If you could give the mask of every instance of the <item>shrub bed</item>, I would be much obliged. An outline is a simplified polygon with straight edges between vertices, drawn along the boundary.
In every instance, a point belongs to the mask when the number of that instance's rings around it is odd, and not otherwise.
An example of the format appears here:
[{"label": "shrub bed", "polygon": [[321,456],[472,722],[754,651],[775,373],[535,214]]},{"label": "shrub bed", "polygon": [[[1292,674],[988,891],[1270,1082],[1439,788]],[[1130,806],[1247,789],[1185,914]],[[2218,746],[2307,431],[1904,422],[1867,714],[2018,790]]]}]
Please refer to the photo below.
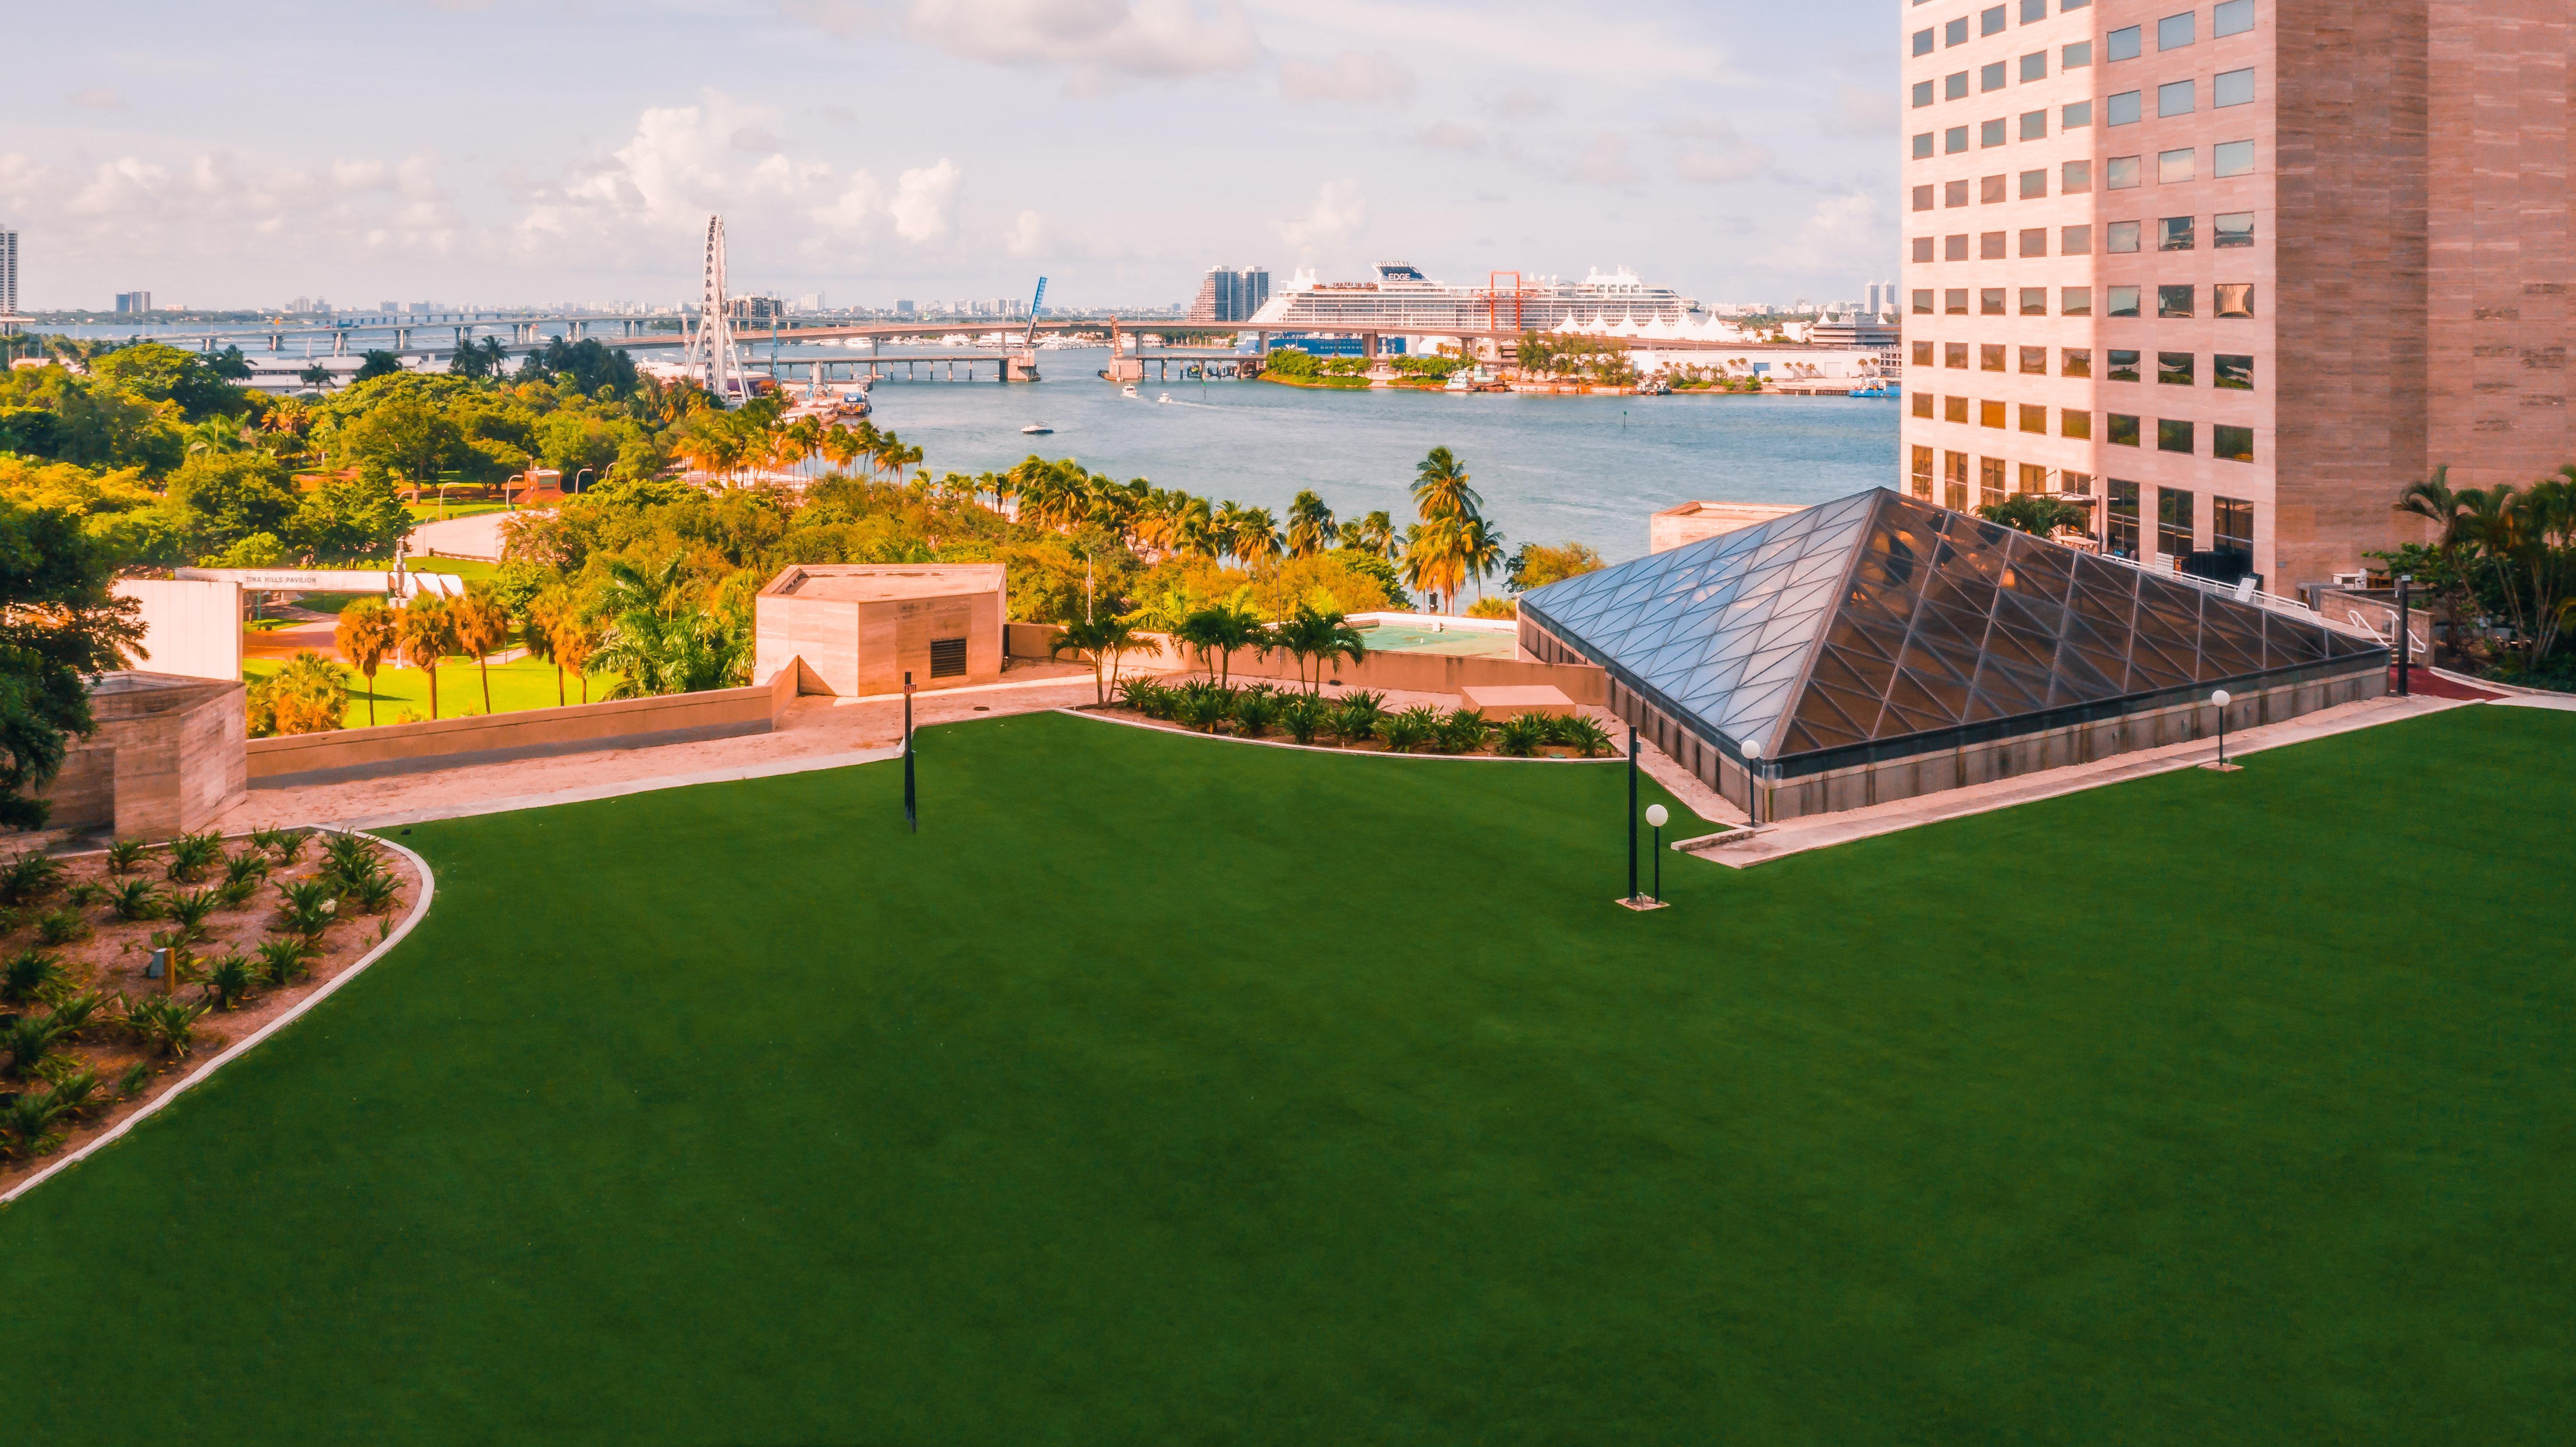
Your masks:
[{"label": "shrub bed", "polygon": [[1196,732],[1248,738],[1275,738],[1305,746],[1381,752],[1499,755],[1509,757],[1602,757],[1612,751],[1612,738],[1599,722],[1585,715],[1562,716],[1523,715],[1492,722],[1476,709],[1439,710],[1424,705],[1388,711],[1384,694],[1360,689],[1332,696],[1262,684],[1238,687],[1202,679],[1174,685],[1140,676],[1120,681],[1117,703],[1099,711]]},{"label": "shrub bed", "polygon": [[[189,1065],[274,1019],[385,938],[421,883],[410,861],[365,836],[265,829],[230,843],[215,833],[185,835],[160,846],[120,840],[101,853],[66,857],[28,851],[0,864],[0,1190],[13,1185],[61,1151],[95,1137],[175,1084]],[[168,967],[152,978],[154,956],[162,950]]]}]

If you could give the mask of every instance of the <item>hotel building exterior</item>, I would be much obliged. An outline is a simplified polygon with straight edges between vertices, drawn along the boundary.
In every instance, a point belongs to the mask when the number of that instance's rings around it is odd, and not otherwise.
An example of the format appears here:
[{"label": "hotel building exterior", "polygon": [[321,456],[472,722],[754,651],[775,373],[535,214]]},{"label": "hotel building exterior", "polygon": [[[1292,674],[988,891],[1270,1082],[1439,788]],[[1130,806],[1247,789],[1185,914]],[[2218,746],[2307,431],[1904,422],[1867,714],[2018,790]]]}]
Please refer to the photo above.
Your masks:
[{"label": "hotel building exterior", "polygon": [[1952,508],[1976,507],[2020,490],[2107,497],[2109,546],[2133,557],[2234,553],[2276,593],[2363,567],[2365,553],[2423,536],[2390,506],[2404,484],[2448,465],[2453,485],[2529,482],[2576,458],[2567,407],[2570,8],[2560,0],[1902,0],[1906,409],[1900,456],[1907,491]]}]

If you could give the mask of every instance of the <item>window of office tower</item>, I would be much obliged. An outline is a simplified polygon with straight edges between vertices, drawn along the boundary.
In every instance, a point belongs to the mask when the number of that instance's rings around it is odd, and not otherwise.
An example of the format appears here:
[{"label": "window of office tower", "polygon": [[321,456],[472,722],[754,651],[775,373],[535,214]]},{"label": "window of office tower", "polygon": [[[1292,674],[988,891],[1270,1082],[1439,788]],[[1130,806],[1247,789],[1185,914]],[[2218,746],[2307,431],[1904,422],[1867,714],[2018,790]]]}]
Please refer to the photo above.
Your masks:
[{"label": "window of office tower", "polygon": [[2186,490],[2167,487],[2158,487],[2157,528],[2158,551],[2171,555],[2184,555],[2194,551],[2194,495]]},{"label": "window of office tower", "polygon": [[2107,545],[2112,552],[2120,556],[2135,557],[2140,546],[2140,488],[2136,482],[2109,478],[2106,483],[2108,515]]}]

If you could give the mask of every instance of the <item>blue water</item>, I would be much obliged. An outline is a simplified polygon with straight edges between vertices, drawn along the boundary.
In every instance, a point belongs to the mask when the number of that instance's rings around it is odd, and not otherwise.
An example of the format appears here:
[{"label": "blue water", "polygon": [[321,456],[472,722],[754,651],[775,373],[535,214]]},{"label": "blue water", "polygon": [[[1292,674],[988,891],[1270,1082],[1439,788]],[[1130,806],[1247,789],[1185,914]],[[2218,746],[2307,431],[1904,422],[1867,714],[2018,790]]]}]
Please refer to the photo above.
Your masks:
[{"label": "blue water", "polygon": [[[1817,502],[1897,481],[1897,401],[1732,396],[1612,397],[1324,391],[1231,380],[1143,382],[1135,400],[1097,377],[1106,349],[1042,351],[1040,383],[879,381],[872,393],[876,422],[923,449],[932,472],[1001,470],[1030,454],[1073,458],[1096,471],[1271,509],[1280,518],[1295,491],[1312,487],[1342,519],[1384,508],[1400,526],[1414,518],[1407,486],[1428,448],[1446,444],[1460,457],[1506,543],[1584,541],[1614,562],[1645,553],[1649,513],[1686,501]],[[1028,438],[1018,430],[1033,421],[1050,424],[1054,435]]]}]

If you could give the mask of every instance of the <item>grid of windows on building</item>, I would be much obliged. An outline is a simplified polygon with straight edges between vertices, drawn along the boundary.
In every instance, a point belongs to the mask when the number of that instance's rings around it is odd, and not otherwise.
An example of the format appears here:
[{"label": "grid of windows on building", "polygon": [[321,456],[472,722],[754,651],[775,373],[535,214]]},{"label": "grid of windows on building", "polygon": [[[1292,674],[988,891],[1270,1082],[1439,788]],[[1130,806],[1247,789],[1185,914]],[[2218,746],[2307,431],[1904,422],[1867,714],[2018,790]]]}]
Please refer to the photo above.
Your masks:
[{"label": "grid of windows on building", "polygon": [[[2095,127],[2116,128],[2231,109],[2254,102],[2258,76],[2222,48],[2214,57],[2222,68],[2181,76],[2113,70],[2134,80],[2088,99],[1933,125],[1912,136],[1912,156],[1926,162],[2052,137]],[[2067,195],[2173,187],[2252,174],[2260,158],[2251,138],[2221,138],[2204,148],[2132,143],[2133,154],[1993,167],[1989,175],[1940,177],[1911,187],[1913,210],[1927,212]],[[1912,88],[1915,106],[1968,99],[2015,83],[2028,84],[2101,63],[2191,64],[2196,46],[2255,30],[2257,0],[2222,0],[2098,36],[1975,62]],[[2066,226],[1968,230],[1911,238],[1911,260],[1928,265],[2042,258],[2064,256],[2117,255],[2251,248],[2257,237],[2256,212],[2238,210]],[[2007,492],[2047,492],[2047,466],[1977,455],[1977,487],[1968,487],[1970,453],[1919,445],[1910,447],[1909,486],[1916,497],[1931,498],[1937,450],[1943,506],[1999,503]],[[2104,350],[2100,381],[2237,391],[2256,389],[2251,353],[2112,348]],[[2099,314],[2107,319],[2251,320],[2256,311],[2252,284],[2210,284],[2204,312],[2201,284],[2152,281],[2104,286]],[[1912,366],[1961,370],[1986,372],[2049,376],[2052,348],[1992,342],[1917,339],[1909,352]],[[1912,288],[1914,316],[2050,316],[2050,287]],[[2050,407],[2021,401],[1942,396],[1936,414],[1945,423],[2048,435]],[[2105,413],[2104,442],[2194,455],[2204,426],[2194,419]],[[2009,7],[1998,4],[1911,31],[1911,54],[1925,56],[2004,32]],[[2137,555],[2143,518],[2139,483],[2104,478],[2104,541],[2114,552]],[[2195,516],[2191,490],[2156,487],[2156,551],[2186,555],[2194,550]],[[2210,537],[2220,552],[2253,553],[2253,502],[2213,496]],[[2213,460],[2253,462],[2253,427],[2215,422],[2206,426]],[[2010,0],[2022,25],[2089,9],[2092,0]],[[2057,436],[2090,441],[2097,425],[2089,408],[2057,408]],[[2057,287],[2057,316],[2095,317],[2092,286]],[[2092,348],[2056,349],[2058,376],[2094,379]],[[1936,398],[1918,388],[1908,409],[1916,419],[1935,420]],[[2093,477],[2064,471],[2059,491],[2089,496]]]}]

